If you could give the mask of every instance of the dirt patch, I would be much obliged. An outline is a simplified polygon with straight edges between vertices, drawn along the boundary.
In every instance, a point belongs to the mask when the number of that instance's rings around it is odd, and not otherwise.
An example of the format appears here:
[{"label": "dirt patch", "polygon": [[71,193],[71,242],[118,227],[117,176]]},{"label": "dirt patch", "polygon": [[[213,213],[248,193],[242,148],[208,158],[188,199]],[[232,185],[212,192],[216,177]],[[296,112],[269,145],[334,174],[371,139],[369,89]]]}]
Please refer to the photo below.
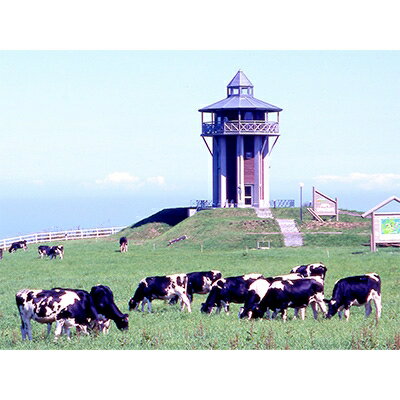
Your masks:
[{"label": "dirt patch", "polygon": [[245,221],[230,222],[229,225],[236,227],[234,228],[246,232],[253,232],[251,233],[257,232],[257,233],[272,230],[270,231],[275,231],[279,230],[279,229],[276,224],[271,220],[243,220]]},{"label": "dirt patch", "polygon": [[329,221],[329,222],[310,221],[305,223],[302,227],[302,231],[314,231],[333,230],[344,231],[349,230],[353,230],[359,228],[364,228],[369,227],[370,223],[369,221],[353,222]]}]

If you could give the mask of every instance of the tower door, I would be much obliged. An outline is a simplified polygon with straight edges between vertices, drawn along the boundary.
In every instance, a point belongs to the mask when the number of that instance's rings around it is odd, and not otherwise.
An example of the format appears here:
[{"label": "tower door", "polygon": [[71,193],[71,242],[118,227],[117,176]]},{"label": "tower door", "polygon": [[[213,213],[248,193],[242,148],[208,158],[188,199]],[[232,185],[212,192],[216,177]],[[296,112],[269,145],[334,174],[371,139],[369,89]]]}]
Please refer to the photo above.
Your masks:
[{"label": "tower door", "polygon": [[253,204],[253,193],[254,185],[244,185],[244,204],[247,206],[252,206]]}]

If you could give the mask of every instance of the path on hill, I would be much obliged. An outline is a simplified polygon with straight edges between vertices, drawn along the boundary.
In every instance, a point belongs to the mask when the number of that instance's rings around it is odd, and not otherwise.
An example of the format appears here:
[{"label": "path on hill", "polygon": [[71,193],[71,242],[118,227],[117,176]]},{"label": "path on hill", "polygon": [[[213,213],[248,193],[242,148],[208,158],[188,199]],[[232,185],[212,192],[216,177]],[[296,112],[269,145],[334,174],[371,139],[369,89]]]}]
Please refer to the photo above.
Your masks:
[{"label": "path on hill", "polygon": [[[290,247],[298,247],[303,246],[303,239],[301,234],[298,230],[294,220],[286,219],[276,219],[278,223],[282,233],[284,237],[284,242],[285,246]],[[263,208],[265,209],[256,208],[256,213],[259,218],[274,218],[270,208]]]},{"label": "path on hill", "polygon": [[277,221],[284,237],[284,242],[285,246],[290,247],[299,247],[303,245],[303,240],[302,236],[298,230],[294,220],[286,219],[277,219]]}]

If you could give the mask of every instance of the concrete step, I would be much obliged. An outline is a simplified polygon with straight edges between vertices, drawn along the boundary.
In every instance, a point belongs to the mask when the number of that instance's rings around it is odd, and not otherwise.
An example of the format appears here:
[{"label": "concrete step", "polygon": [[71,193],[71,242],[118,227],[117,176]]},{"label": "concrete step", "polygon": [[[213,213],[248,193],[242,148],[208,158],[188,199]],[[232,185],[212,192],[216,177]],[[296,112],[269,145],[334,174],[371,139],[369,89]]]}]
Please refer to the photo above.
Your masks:
[{"label": "concrete step", "polygon": [[256,213],[259,218],[273,218],[272,212],[271,212],[270,208],[256,208]]},{"label": "concrete step", "polygon": [[302,236],[298,230],[294,220],[284,219],[277,219],[277,221],[281,230],[281,231],[284,236],[284,242],[285,246],[290,247],[299,247],[303,245],[303,240]]}]

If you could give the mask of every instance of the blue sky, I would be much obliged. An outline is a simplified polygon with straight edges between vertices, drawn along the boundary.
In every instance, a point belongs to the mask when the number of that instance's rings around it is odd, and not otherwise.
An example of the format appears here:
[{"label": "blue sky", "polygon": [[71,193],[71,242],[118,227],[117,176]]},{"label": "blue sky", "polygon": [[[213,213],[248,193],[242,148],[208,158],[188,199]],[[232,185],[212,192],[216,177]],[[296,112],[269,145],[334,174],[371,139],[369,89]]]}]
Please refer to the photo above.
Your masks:
[{"label": "blue sky", "polygon": [[[2,193],[0,214],[4,234],[28,233],[33,230],[81,226],[130,224],[164,207],[187,206],[192,199],[211,199],[211,158],[201,138],[201,117],[198,109],[226,97],[226,85],[241,68],[253,83],[256,97],[283,108],[280,120],[280,138],[271,156],[271,199],[298,199],[299,182],[304,182],[304,200],[311,200],[312,185],[333,198],[338,196],[340,207],[364,211],[390,196],[400,193],[400,174],[398,161],[400,122],[400,51],[216,51],[0,51],[0,105],[2,113],[0,128],[3,146],[0,179]],[[26,212],[19,215],[21,226],[10,218],[20,205]],[[45,222],[45,212],[52,214],[52,221]],[[31,226],[28,215],[38,220]]]}]

